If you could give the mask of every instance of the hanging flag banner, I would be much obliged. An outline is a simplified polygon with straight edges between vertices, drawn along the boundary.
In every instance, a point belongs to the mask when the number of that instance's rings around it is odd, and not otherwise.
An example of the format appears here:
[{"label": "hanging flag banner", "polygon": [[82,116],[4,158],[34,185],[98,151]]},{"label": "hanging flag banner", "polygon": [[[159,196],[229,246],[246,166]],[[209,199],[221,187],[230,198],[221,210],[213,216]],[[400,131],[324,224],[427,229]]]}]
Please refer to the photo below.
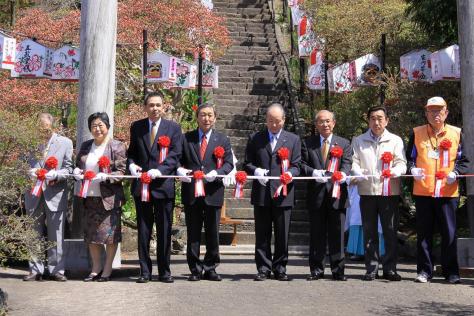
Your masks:
[{"label": "hanging flag banner", "polygon": [[307,87],[311,90],[325,90],[325,72],[324,70],[325,66],[323,58],[323,53],[315,47],[310,55],[310,65],[308,68],[308,78]]},{"label": "hanging flag banner", "polygon": [[293,26],[298,26],[302,18],[305,14],[305,13],[298,4],[295,5],[290,7],[292,22]]},{"label": "hanging flag banner", "polygon": [[180,59],[177,59],[176,74],[176,79],[174,83],[173,88],[189,89],[193,89],[196,87],[197,77],[197,66]]},{"label": "hanging flag banner", "polygon": [[79,48],[70,45],[66,45],[54,51],[53,58],[53,67],[52,80],[65,81],[79,81],[79,67],[80,53]]},{"label": "hanging flag banner", "polygon": [[0,32],[0,55],[1,69],[6,69],[10,70],[14,68],[15,61],[16,47],[16,39],[8,36]]},{"label": "hanging flag banner", "polygon": [[30,39],[27,39],[17,44],[16,50],[15,63],[14,67],[11,71],[11,77],[34,78],[52,78],[53,62],[53,50]]},{"label": "hanging flag banner", "polygon": [[377,85],[380,80],[380,73],[381,67],[380,62],[378,57],[373,54],[368,54],[354,60],[350,62],[350,79],[353,86],[370,86]]},{"label": "hanging flag banner", "polygon": [[298,45],[299,57],[307,57],[312,53],[313,48],[317,47],[317,39],[315,34],[311,28],[311,21],[307,16],[303,16],[300,21],[298,28]]},{"label": "hanging flag banner", "polygon": [[350,63],[343,63],[328,70],[328,82],[329,90],[333,92],[340,93],[345,93],[352,92],[353,87],[350,78]]},{"label": "hanging flag banner", "polygon": [[[219,66],[216,65],[206,59],[203,59],[202,66],[203,67],[202,74],[202,80],[203,88],[218,88],[218,78]],[[197,66],[197,62],[196,60],[196,64]]]},{"label": "hanging flag banner", "polygon": [[431,82],[432,77],[429,57],[430,59],[431,52],[424,49],[420,49],[411,51],[401,56],[400,57],[400,75],[401,79],[412,81],[420,81]]},{"label": "hanging flag banner", "polygon": [[460,80],[460,68],[459,45],[453,45],[444,49],[433,52],[430,56],[430,60],[432,77],[432,81],[447,80]]},{"label": "hanging flag banner", "polygon": [[152,52],[147,55],[147,72],[145,76],[147,79],[148,83],[156,83],[171,82],[173,85],[176,79],[177,65],[177,58],[175,57],[157,50],[157,51]]}]

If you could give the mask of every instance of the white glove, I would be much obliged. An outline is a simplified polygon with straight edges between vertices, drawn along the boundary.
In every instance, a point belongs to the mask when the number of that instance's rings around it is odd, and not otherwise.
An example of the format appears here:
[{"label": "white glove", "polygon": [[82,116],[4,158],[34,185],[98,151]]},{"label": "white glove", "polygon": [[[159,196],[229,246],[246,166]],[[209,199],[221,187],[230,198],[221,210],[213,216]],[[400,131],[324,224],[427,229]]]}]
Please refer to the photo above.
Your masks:
[{"label": "white glove", "polygon": [[326,183],[328,182],[328,178],[324,178],[325,176],[325,170],[320,170],[314,169],[312,175],[312,177],[318,177],[320,178],[314,180],[317,182],[320,183]]},{"label": "white glove", "polygon": [[411,170],[411,174],[413,175],[415,180],[419,181],[424,179],[425,178],[424,169],[422,168],[412,168]]},{"label": "white glove", "polygon": [[211,182],[215,181],[217,174],[218,176],[217,171],[213,170],[211,171],[204,176],[204,177],[207,182]]},{"label": "white glove", "polygon": [[142,168],[133,163],[129,165],[129,170],[132,176],[137,177],[139,177],[141,174]]},{"label": "white glove", "polygon": [[390,168],[390,173],[392,178],[397,178],[401,176],[401,172],[397,169],[392,168],[391,170]]},{"label": "white glove", "polygon": [[29,173],[28,173],[31,180],[35,180],[37,178],[36,171],[39,169],[35,168],[31,168],[33,169],[30,169]]},{"label": "white glove", "polygon": [[367,182],[368,178],[364,173],[365,170],[361,169],[353,169],[353,171],[352,171],[355,177],[356,175],[358,181],[359,180],[366,180]]},{"label": "white glove", "polygon": [[74,179],[77,181],[79,181],[83,179],[83,177],[82,172],[84,171],[76,167],[73,171]]},{"label": "white glove", "polygon": [[100,182],[105,182],[107,179],[107,175],[104,173],[101,172],[97,174],[96,175],[93,180],[93,181]]},{"label": "white glove", "polygon": [[147,171],[147,174],[153,179],[155,179],[162,175],[161,171],[157,169],[151,169]]},{"label": "white glove", "polygon": [[451,172],[448,173],[447,178],[447,184],[451,184],[455,182],[457,177],[456,173],[451,171]]},{"label": "white glove", "polygon": [[57,179],[57,171],[55,170],[51,170],[46,173],[45,177],[47,181],[52,181]]},{"label": "white glove", "polygon": [[181,167],[180,166],[177,170],[177,175],[179,176],[178,180],[182,182],[189,183],[193,182],[192,181],[190,177],[186,177],[188,174],[192,172],[192,170]]},{"label": "white glove", "polygon": [[229,186],[237,184],[236,183],[235,177],[236,171],[236,169],[233,169],[230,173],[223,178],[223,180],[222,180],[225,187],[229,187]]},{"label": "white glove", "polygon": [[[266,176],[269,172],[269,170],[258,168],[256,168],[254,172],[254,175],[260,177]],[[269,179],[258,179],[259,183],[263,186],[265,186],[267,184],[268,180]]]},{"label": "white glove", "polygon": [[341,172],[342,178],[340,181],[341,184],[345,182],[346,182],[347,176],[345,173],[346,172]]}]

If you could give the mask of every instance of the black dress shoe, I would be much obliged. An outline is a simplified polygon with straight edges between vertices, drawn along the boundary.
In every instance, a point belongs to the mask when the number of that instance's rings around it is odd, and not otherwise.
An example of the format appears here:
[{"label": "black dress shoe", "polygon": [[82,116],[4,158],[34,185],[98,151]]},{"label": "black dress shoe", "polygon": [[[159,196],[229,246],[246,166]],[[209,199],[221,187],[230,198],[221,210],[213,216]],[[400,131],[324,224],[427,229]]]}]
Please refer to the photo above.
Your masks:
[{"label": "black dress shoe", "polygon": [[339,273],[334,273],[332,274],[333,280],[338,281],[347,281],[347,277],[343,274]]},{"label": "black dress shoe", "polygon": [[383,273],[383,279],[391,281],[400,281],[402,280],[401,276],[397,273],[393,271],[389,271],[385,273]]},{"label": "black dress shoe", "polygon": [[151,281],[151,277],[147,276],[140,276],[136,281],[136,283],[149,283],[147,282]]},{"label": "black dress shoe", "polygon": [[375,273],[366,273],[362,278],[362,280],[367,281],[372,281],[376,279],[377,278],[377,274]]},{"label": "black dress shoe", "polygon": [[279,281],[290,281],[290,279],[286,273],[279,273],[275,275],[275,279],[277,279]]},{"label": "black dress shoe", "polygon": [[167,276],[165,277],[159,277],[159,281],[165,283],[174,283],[174,280],[172,276]]},{"label": "black dress shoe", "polygon": [[461,279],[460,279],[459,275],[450,275],[447,279],[447,281],[451,284],[459,284],[461,283]]},{"label": "black dress shoe", "polygon": [[307,278],[308,281],[312,281],[317,280],[324,278],[324,273],[320,273],[312,272],[311,273]]},{"label": "black dress shoe", "polygon": [[51,279],[52,280],[60,282],[64,282],[68,280],[67,279],[65,275],[61,273],[57,273],[50,277]]},{"label": "black dress shoe", "polygon": [[201,274],[194,273],[192,274],[188,277],[188,281],[192,281],[193,282],[202,280],[201,279]]},{"label": "black dress shoe", "polygon": [[210,271],[206,271],[203,276],[203,279],[211,281],[222,281],[222,279],[218,273],[215,272],[217,271],[211,270]]},{"label": "black dress shoe", "polygon": [[266,273],[260,272],[255,276],[254,281],[264,281],[268,279],[268,277],[269,279],[271,275],[270,273]]},{"label": "black dress shoe", "polygon": [[97,281],[101,276],[102,272],[100,272],[97,274],[90,273],[87,277],[83,279],[84,282],[88,282]]},{"label": "black dress shoe", "polygon": [[97,280],[97,282],[107,282],[111,280],[111,277],[109,276],[107,277],[99,277]]},{"label": "black dress shoe", "polygon": [[29,274],[23,277],[23,281],[42,281],[42,274],[36,273],[29,273]]}]

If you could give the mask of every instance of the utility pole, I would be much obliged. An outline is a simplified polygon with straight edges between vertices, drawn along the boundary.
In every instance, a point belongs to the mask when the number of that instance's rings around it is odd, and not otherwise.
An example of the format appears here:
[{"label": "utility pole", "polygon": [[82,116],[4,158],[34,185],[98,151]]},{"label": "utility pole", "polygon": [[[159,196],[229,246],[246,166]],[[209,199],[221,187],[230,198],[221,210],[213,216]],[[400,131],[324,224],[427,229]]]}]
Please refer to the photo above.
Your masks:
[{"label": "utility pole", "polygon": [[[457,0],[458,28],[460,51],[461,75],[461,95],[464,139],[463,140],[463,147],[466,154],[471,159],[470,170],[472,174],[474,163],[474,126],[472,123],[474,120],[474,108],[471,101],[474,99],[474,38],[474,3],[469,0]],[[474,178],[466,177],[467,189],[467,207],[470,231],[470,237],[474,238]]]},{"label": "utility pole", "polygon": [[11,13],[10,20],[10,26],[13,27],[15,25],[16,21],[16,0],[10,0],[10,11],[11,9],[10,15]]}]

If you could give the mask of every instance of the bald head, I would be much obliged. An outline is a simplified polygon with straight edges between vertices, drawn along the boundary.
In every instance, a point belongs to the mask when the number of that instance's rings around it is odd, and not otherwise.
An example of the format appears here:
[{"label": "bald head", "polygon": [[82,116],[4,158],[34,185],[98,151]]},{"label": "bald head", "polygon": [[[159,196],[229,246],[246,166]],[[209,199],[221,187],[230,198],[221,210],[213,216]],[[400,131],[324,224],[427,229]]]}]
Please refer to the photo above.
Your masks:
[{"label": "bald head", "polygon": [[268,107],[266,115],[266,124],[268,129],[271,133],[276,134],[283,128],[285,120],[285,113],[283,108],[281,104],[277,103],[273,103]]}]

